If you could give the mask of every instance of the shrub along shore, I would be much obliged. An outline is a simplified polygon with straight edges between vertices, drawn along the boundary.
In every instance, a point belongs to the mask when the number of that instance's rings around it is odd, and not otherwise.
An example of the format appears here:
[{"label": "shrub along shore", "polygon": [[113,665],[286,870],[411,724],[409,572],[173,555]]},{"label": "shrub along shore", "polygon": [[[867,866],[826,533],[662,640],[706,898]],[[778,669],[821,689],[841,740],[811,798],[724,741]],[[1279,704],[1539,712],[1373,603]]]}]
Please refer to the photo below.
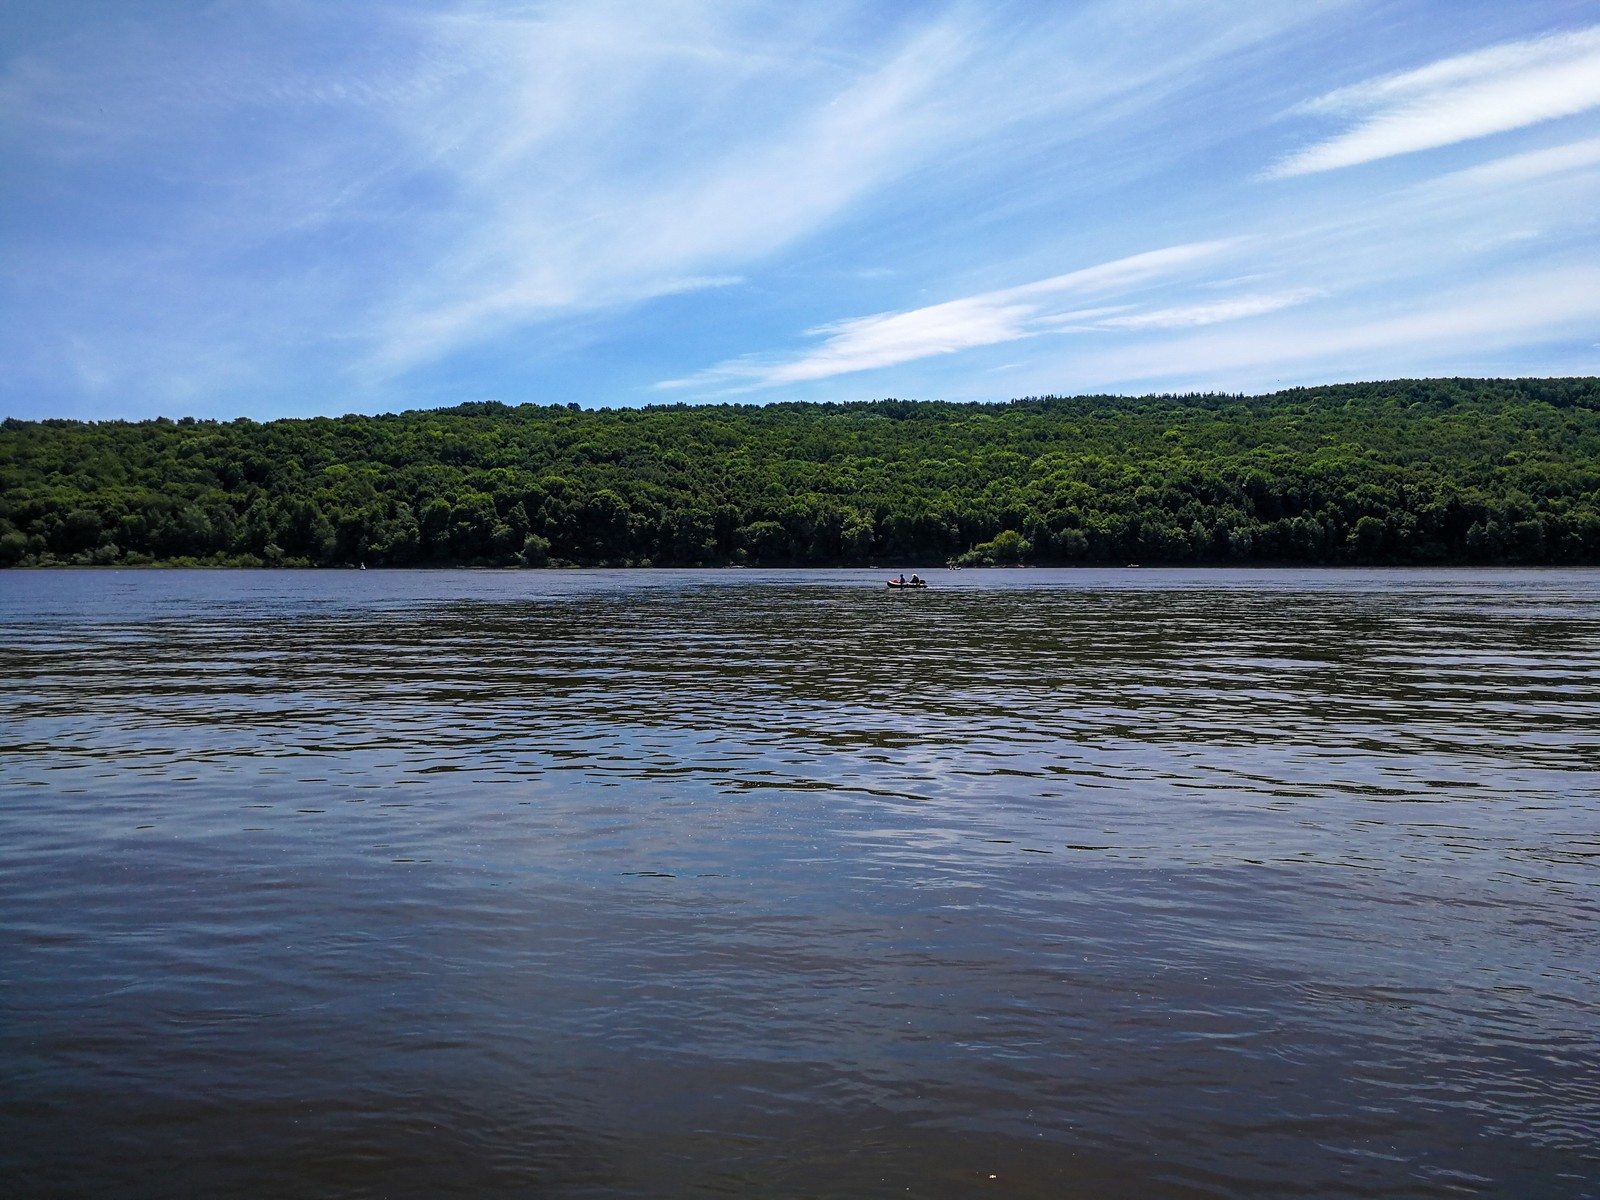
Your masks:
[{"label": "shrub along shore", "polygon": [[457,566],[984,564],[1600,564],[1600,379],[1506,380],[1409,380],[1296,389],[1263,396],[1035,397],[998,405],[888,400],[845,404],[679,405],[590,410],[564,405],[476,403],[432,411],[280,421],[0,422],[0,565]]}]

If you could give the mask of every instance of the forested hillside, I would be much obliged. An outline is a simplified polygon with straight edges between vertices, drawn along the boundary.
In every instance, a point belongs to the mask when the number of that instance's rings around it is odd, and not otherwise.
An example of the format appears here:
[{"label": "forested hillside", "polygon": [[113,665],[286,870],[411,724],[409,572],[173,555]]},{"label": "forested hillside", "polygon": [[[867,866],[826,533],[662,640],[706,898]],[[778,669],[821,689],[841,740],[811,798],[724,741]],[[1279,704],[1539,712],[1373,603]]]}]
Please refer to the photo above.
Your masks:
[{"label": "forested hillside", "polygon": [[909,566],[960,560],[1053,563],[1600,563],[1600,379],[1406,381],[1299,389],[1257,398],[1233,396],[1031,398],[997,406],[890,400],[842,405],[676,406],[588,411],[562,406],[480,404],[391,415],[279,421],[5,422],[0,427],[0,565],[194,563],[250,565],[885,564]]}]

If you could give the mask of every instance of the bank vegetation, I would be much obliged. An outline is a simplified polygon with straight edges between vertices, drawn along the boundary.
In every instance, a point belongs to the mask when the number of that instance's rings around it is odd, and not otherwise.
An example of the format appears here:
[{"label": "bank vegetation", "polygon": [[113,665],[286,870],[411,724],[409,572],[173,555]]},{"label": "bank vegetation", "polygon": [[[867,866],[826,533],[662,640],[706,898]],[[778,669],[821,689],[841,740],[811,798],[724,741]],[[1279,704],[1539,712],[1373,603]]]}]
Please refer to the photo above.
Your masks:
[{"label": "bank vegetation", "polygon": [[1600,564],[1600,379],[1398,381],[1289,390],[1266,396],[1034,397],[997,405],[887,400],[846,404],[678,405],[590,410],[564,405],[478,403],[425,412],[271,421],[5,421],[0,427],[0,565],[608,565],[1081,564]]}]

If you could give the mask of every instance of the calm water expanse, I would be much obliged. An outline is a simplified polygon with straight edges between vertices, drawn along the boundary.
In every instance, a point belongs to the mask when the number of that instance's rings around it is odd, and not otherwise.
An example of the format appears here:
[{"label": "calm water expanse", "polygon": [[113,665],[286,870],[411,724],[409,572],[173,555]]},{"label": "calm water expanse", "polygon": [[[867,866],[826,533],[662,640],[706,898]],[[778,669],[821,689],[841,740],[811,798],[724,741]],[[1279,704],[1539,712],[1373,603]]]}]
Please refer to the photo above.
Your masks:
[{"label": "calm water expanse", "polygon": [[1600,1197],[1600,572],[1020,571],[935,572],[927,593],[889,594],[875,572],[2,572],[0,591],[0,1195],[32,1197],[1321,1197]]}]

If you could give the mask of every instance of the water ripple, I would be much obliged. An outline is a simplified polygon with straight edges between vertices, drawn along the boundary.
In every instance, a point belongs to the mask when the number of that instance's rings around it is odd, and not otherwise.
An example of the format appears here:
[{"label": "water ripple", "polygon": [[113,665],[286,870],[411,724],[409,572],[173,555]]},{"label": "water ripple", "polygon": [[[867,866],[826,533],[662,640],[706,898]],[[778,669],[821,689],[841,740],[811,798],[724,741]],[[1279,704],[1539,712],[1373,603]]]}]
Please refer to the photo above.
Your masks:
[{"label": "water ripple", "polygon": [[920,594],[890,595],[870,573],[644,572],[9,572],[0,577],[0,1036],[11,1086],[0,1102],[0,1166],[30,1194],[166,1195],[143,1164],[160,1160],[180,1191],[240,1195],[969,1195],[995,1177],[1011,1196],[1591,1196],[1600,1167],[1596,919],[1600,916],[1600,577],[1592,572],[959,572]]}]

